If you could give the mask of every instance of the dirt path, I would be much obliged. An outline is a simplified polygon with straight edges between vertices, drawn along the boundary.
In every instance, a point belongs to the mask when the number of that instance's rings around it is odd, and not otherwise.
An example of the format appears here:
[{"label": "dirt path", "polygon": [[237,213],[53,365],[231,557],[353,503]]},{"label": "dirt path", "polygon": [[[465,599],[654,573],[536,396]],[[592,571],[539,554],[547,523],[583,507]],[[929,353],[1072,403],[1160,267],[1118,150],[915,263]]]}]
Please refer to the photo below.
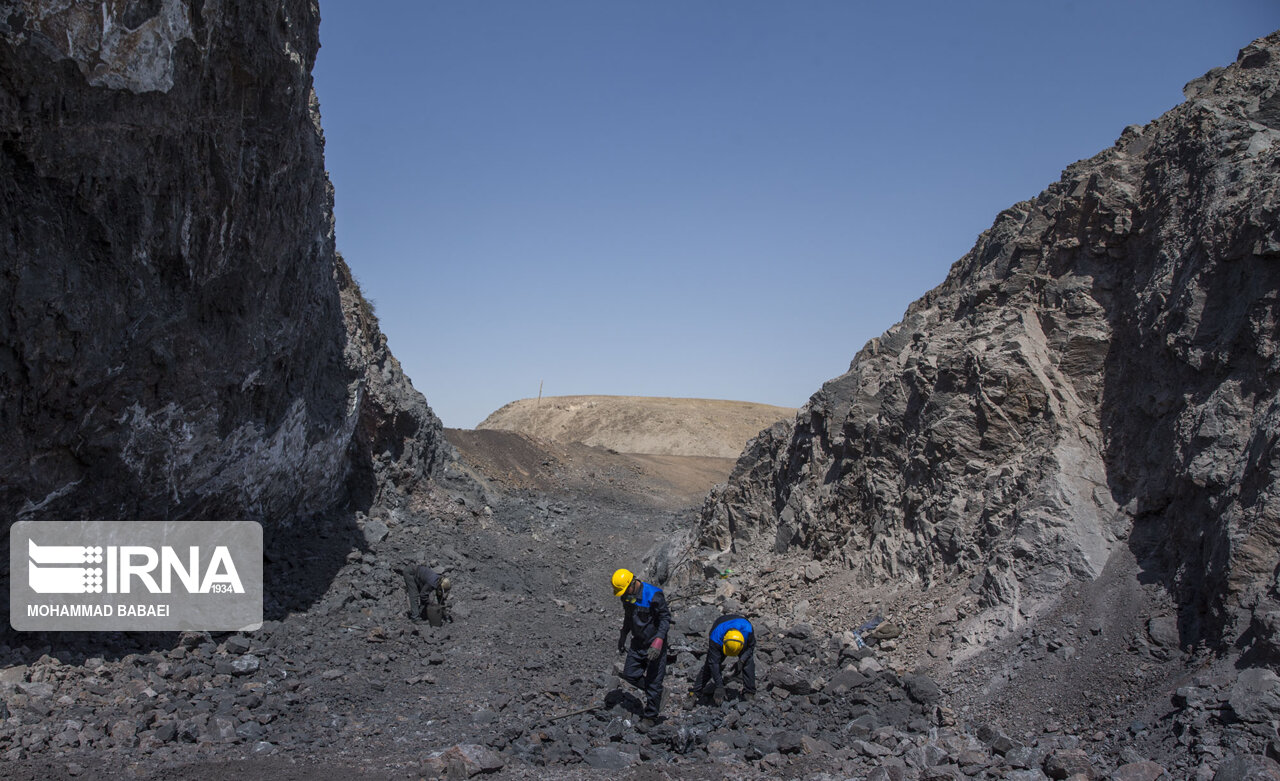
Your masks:
[{"label": "dirt path", "polygon": [[676,510],[699,506],[712,486],[726,481],[735,463],[733,458],[620,453],[603,447],[538,440],[521,433],[507,431],[446,429],[446,438],[459,450],[473,477],[500,492],[530,491],[555,495],[612,495],[614,500],[644,508]]}]

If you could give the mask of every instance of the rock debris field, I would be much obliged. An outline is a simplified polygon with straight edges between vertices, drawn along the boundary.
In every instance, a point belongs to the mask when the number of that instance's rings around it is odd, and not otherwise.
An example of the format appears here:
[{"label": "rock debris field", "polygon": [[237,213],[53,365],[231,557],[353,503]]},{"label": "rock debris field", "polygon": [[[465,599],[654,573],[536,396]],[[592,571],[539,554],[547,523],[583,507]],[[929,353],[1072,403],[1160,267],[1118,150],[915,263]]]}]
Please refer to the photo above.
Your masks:
[{"label": "rock debris field", "polygon": [[[712,578],[702,590],[668,590],[675,616],[662,720],[646,730],[639,723],[640,693],[619,681],[615,644],[621,611],[607,584],[613,567],[640,564],[649,548],[686,528],[694,509],[672,510],[636,498],[645,492],[619,481],[635,473],[551,461],[529,468],[573,492],[525,489],[417,496],[395,509],[333,519],[268,548],[306,552],[267,560],[268,620],[259,631],[242,634],[4,636],[0,746],[7,778],[455,778],[584,778],[1039,779],[1280,778],[1273,759],[1280,679],[1263,670],[1236,677],[1207,660],[1198,668],[1159,641],[1161,626],[1122,649],[1107,669],[1143,666],[1166,678],[1191,670],[1154,717],[1117,722],[1121,701],[1150,704],[1149,679],[1105,678],[1113,688],[1076,710],[1043,670],[1070,661],[1072,629],[1030,631],[995,656],[955,669],[904,664],[914,639],[911,609],[888,605],[903,636],[859,646],[849,629],[782,618],[782,603],[752,616],[758,630],[759,697],[746,703],[735,680],[722,707],[690,701],[684,694],[700,667],[711,622],[724,610],[742,610],[754,580]],[[406,619],[402,566],[421,559],[453,576],[452,621],[439,628]],[[780,562],[761,583],[782,602],[792,598],[775,585],[789,565],[814,600],[828,579],[803,562]],[[1073,631],[1094,639],[1088,620],[1077,619]],[[599,478],[595,488],[582,488],[589,469]]]}]

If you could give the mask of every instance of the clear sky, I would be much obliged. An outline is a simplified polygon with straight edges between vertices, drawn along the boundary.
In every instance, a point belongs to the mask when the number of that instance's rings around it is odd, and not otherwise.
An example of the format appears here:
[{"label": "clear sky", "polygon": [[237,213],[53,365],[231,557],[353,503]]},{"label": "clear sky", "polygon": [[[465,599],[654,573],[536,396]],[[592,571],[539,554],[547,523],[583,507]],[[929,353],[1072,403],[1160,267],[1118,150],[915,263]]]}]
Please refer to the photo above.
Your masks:
[{"label": "clear sky", "polygon": [[508,401],[544,395],[600,394],[720,398],[800,407],[823,382],[844,372],[861,345],[898,321],[909,303],[936,285],[1003,208],[1041,192],[1068,164],[1109,147],[1126,125],[1146,123],[1180,102],[1183,83],[1234,60],[1239,47],[1280,27],[1277,0],[1040,0],[898,3],[827,0],[321,0],[321,49],[315,73],[327,142],[325,159],[336,190],[337,244],[373,303],[394,354],[446,426],[470,428]]}]

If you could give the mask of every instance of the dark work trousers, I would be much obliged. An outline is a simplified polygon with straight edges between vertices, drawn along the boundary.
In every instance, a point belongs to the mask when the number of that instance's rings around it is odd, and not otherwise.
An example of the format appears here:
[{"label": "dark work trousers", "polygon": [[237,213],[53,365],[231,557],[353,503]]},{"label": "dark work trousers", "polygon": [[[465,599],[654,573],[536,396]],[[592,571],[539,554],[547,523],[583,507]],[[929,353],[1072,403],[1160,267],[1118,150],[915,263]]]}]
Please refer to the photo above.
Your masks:
[{"label": "dark work trousers", "polygon": [[647,648],[637,649],[633,647],[627,651],[624,669],[621,677],[630,684],[643,689],[646,699],[643,716],[649,718],[656,718],[660,711],[667,660],[665,647],[654,661],[649,662],[647,656]]}]

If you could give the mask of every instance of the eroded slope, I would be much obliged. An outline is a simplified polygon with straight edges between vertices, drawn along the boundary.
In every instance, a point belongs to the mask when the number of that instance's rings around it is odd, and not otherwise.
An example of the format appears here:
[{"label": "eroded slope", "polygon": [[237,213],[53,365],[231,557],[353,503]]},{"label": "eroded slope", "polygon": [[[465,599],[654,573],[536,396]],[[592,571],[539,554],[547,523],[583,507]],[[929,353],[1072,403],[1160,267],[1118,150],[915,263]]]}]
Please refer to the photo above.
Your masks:
[{"label": "eroded slope", "polygon": [[[748,445],[728,486],[708,499],[697,539],[703,546],[746,554],[797,546],[853,569],[863,583],[961,584],[956,599],[988,629],[1003,635],[1052,604],[1069,584],[1099,576],[1116,547],[1133,544],[1150,577],[1162,578],[1180,605],[1183,642],[1275,641],[1277,543],[1280,539],[1277,296],[1280,286],[1280,88],[1280,34],[1242,49],[1237,62],[1187,86],[1188,101],[1145,127],[1128,127],[1114,147],[1074,166],[1039,196],[1003,212],[940,286],[909,307],[904,320],[861,349],[846,374],[823,385],[792,423],[775,426]],[[1129,542],[1136,525],[1151,548]]]},{"label": "eroded slope", "polygon": [[477,428],[509,430],[556,442],[575,442],[608,448],[624,453],[735,458],[749,439],[770,425],[793,416],[794,409],[747,402],[699,399],[620,396],[561,396],[519,400],[506,405],[481,422]]}]

